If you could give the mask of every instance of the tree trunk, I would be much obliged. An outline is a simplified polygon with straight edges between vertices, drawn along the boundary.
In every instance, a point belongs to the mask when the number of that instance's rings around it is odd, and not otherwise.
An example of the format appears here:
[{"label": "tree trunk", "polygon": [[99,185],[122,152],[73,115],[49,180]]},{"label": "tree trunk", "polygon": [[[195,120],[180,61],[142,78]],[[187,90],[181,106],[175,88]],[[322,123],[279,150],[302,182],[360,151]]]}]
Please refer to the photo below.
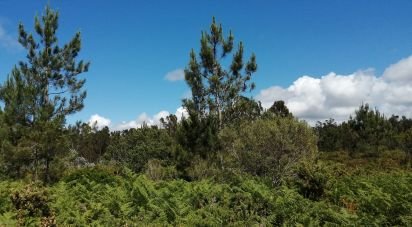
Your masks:
[{"label": "tree trunk", "polygon": [[219,130],[223,129],[222,128],[222,113],[220,105],[218,107],[218,112],[219,126]]},{"label": "tree trunk", "polygon": [[50,161],[49,154],[47,154],[46,158],[45,162],[46,160],[46,165],[44,179],[44,184],[48,184],[50,180],[49,170],[50,168],[49,169],[50,165]]}]

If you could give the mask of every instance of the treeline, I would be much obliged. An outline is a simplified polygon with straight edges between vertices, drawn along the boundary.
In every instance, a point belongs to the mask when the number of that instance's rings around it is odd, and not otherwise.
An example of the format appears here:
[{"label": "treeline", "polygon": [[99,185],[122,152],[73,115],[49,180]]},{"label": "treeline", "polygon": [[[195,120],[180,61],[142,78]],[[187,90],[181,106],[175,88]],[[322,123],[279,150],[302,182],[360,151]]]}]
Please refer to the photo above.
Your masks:
[{"label": "treeline", "polygon": [[[86,93],[83,87],[85,80],[81,75],[89,69],[89,62],[77,59],[81,46],[80,32],[67,43],[60,46],[57,41],[58,13],[48,7],[42,17],[35,17],[35,34],[28,33],[23,25],[19,25],[19,41],[27,51],[27,60],[19,62],[0,88],[0,179],[0,225],[40,225],[45,226],[68,225],[80,226],[91,225],[122,226],[151,224],[201,226],[235,225],[407,225],[412,223],[412,176],[410,172],[411,157],[411,119],[392,117],[388,119],[365,104],[346,122],[339,124],[329,120],[313,128],[290,113],[283,101],[277,101],[267,110],[252,98],[247,97],[247,93],[255,88],[252,77],[258,68],[255,54],[244,60],[242,41],[236,44],[231,31],[225,38],[222,26],[213,19],[209,30],[202,32],[199,52],[191,51],[185,73],[185,79],[193,96],[181,102],[188,114],[184,116],[169,115],[157,126],[146,125],[121,131],[114,131],[80,122],[66,126],[65,117],[82,110]],[[372,157],[378,157],[378,163],[390,163],[378,167],[368,166]],[[353,168],[350,164],[359,157],[367,162]]]},{"label": "treeline", "polygon": [[362,104],[356,111],[353,117],[351,116],[348,120],[341,123],[337,123],[332,119],[317,123],[315,129],[319,137],[318,146],[320,151],[330,152],[337,151],[347,151],[353,154],[361,154],[375,156],[385,151],[392,150],[399,150],[406,153],[410,159],[412,156],[412,120],[403,116],[401,117],[393,115],[388,118],[376,109],[371,109],[368,104]]}]

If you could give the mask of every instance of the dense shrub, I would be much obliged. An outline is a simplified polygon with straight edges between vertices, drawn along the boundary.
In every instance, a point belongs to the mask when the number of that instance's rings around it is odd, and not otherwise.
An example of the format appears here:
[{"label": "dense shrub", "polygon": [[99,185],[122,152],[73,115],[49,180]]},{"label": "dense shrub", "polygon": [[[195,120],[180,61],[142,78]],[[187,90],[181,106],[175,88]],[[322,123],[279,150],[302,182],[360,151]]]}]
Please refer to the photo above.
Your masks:
[{"label": "dense shrub", "polygon": [[344,177],[335,182],[335,186],[331,188],[329,197],[332,202],[340,206],[357,215],[357,220],[354,222],[358,225],[393,226],[410,226],[412,223],[412,176],[411,172],[401,173],[403,172],[396,173],[380,173],[370,176],[351,176]]},{"label": "dense shrub", "polygon": [[[179,180],[153,181],[142,175],[137,175],[124,169],[121,174],[115,174],[108,168],[97,167],[74,171],[56,184],[47,188],[47,194],[42,187],[25,186],[18,182],[0,182],[0,225],[17,225],[19,217],[18,209],[23,207],[18,208],[13,204],[11,194],[18,192],[21,198],[28,198],[27,202],[42,206],[27,206],[35,209],[45,207],[51,212],[57,225],[64,226],[143,226],[151,225],[172,226],[251,226],[255,225],[270,226],[359,226],[371,225],[380,226],[410,226],[412,222],[412,175],[408,172],[383,173],[372,176],[344,175],[331,174],[332,170],[328,170],[329,181],[322,194],[317,200],[308,199],[299,187],[289,187],[285,185],[274,188],[255,178],[244,175],[235,175],[232,180],[222,183],[209,179],[190,182]],[[25,223],[36,225],[42,222],[42,211],[30,216],[25,215]],[[317,180],[317,175],[312,176],[314,170],[308,170],[306,174]],[[44,198],[35,201],[29,198]],[[326,167],[319,166],[319,171]]]},{"label": "dense shrub", "polygon": [[55,216],[49,205],[49,199],[47,189],[37,184],[28,184],[22,190],[14,191],[11,195],[11,200],[13,205],[17,212],[18,225],[25,226],[33,224],[40,220],[41,226],[56,226]]},{"label": "dense shrub", "polygon": [[155,180],[162,180],[173,179],[177,178],[178,174],[175,166],[171,165],[167,165],[164,161],[156,159],[152,159],[147,162],[145,169],[145,173],[150,179]]},{"label": "dense shrub", "polygon": [[320,163],[313,164],[313,163],[302,162],[295,167],[294,173],[291,179],[292,185],[296,187],[299,193],[306,198],[314,200],[318,200],[322,198],[328,185],[328,181],[331,177],[328,170]]},{"label": "dense shrub", "polygon": [[112,140],[106,151],[105,156],[106,160],[115,161],[124,165],[136,172],[142,172],[150,159],[170,160],[172,158],[173,150],[173,140],[166,131],[155,127],[149,127],[145,126],[141,128],[126,130],[122,132],[117,132],[112,135]]},{"label": "dense shrub", "polygon": [[245,122],[236,127],[230,127],[223,130],[220,135],[222,143],[222,154],[228,162],[228,166],[238,168],[245,172],[270,179],[274,184],[278,184],[282,178],[290,174],[293,166],[303,159],[312,157],[317,152],[316,141],[316,137],[310,127],[304,123],[292,118],[281,118],[277,117],[272,119],[263,119],[252,122]]}]

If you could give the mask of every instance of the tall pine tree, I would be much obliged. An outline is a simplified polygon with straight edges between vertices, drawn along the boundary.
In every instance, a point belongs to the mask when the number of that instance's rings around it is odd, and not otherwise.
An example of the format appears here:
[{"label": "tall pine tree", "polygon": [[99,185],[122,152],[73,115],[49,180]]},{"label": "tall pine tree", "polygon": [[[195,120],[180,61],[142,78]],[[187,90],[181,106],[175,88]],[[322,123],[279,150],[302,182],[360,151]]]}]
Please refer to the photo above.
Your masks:
[{"label": "tall pine tree", "polygon": [[[88,71],[89,62],[80,61],[76,60],[81,48],[81,41],[79,32],[67,43],[63,45],[58,44],[57,34],[59,13],[47,6],[41,18],[36,16],[34,25],[35,35],[27,32],[23,24],[19,24],[19,42],[27,51],[27,61],[20,61],[6,81],[0,88],[0,101],[4,103],[3,121],[8,131],[1,147],[3,156],[8,153],[14,156],[22,150],[26,151],[24,157],[31,161],[29,166],[24,168],[34,169],[36,174],[39,166],[46,182],[50,180],[50,165],[55,157],[64,148],[64,141],[62,137],[62,131],[65,121],[65,117],[82,109],[86,93],[82,88],[86,80],[79,78],[79,74]],[[16,164],[19,170],[23,167]]]},{"label": "tall pine tree", "polygon": [[216,22],[214,17],[210,28],[210,32],[202,32],[199,59],[193,49],[190,54],[190,61],[185,71],[185,80],[190,87],[192,92],[192,98],[184,101],[184,106],[188,109],[189,113],[196,112],[201,118],[209,115],[216,116],[219,130],[223,127],[225,118],[231,119],[229,117],[225,117],[224,114],[230,114],[229,110],[234,107],[239,100],[243,92],[253,90],[255,86],[254,83],[250,83],[252,74],[257,70],[256,58],[253,53],[245,65],[243,57],[244,48],[242,42],[239,43],[228,68],[226,70],[223,63],[227,56],[233,52],[234,41],[234,37],[230,31],[228,38],[224,38],[222,26]]}]

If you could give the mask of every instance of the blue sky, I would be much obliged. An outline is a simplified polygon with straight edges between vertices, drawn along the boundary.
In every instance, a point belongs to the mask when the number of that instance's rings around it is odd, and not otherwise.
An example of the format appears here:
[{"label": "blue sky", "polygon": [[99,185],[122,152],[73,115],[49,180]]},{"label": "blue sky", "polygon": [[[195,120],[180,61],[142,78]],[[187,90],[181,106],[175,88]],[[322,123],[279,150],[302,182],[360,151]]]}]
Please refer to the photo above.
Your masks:
[{"label": "blue sky", "polygon": [[[297,83],[302,83],[305,88],[312,82],[323,84],[322,78],[355,82],[360,78],[368,77],[372,80],[382,78],[386,69],[404,59],[409,64],[408,58],[412,52],[412,1],[403,0],[391,1],[368,1],[364,0],[350,1],[331,0],[319,1],[248,1],[169,1],[82,1],[78,0],[64,1],[0,0],[0,81],[4,81],[12,66],[25,57],[25,52],[13,42],[17,36],[17,26],[20,21],[32,32],[34,15],[41,14],[47,1],[60,12],[60,24],[59,35],[61,43],[68,40],[76,31],[82,31],[83,47],[80,57],[91,61],[90,71],[83,76],[88,79],[85,87],[88,92],[84,110],[69,118],[69,122],[80,120],[86,121],[94,114],[110,119],[113,125],[134,120],[143,113],[152,116],[163,110],[174,113],[189,90],[184,81],[168,81],[165,77],[167,73],[186,67],[190,49],[199,50],[200,32],[208,28],[213,15],[223,26],[224,30],[232,29],[236,41],[244,41],[247,57],[252,51],[256,54],[259,69],[254,77],[257,87],[252,95],[263,100],[285,99],[302,118],[317,120],[327,116],[315,116],[301,104],[296,106],[296,96],[300,94]],[[407,114],[412,104],[408,98],[401,107],[379,102],[375,105],[396,113]],[[345,100],[335,100],[335,108],[349,108],[344,114],[360,102],[370,100],[367,96],[355,104],[347,105]],[[323,99],[325,109],[334,96],[342,97],[347,94],[333,94]],[[313,99],[299,101],[309,103]],[[311,80],[304,80],[307,74]],[[265,97],[271,94],[279,97]],[[412,87],[405,87],[406,92]],[[384,78],[395,77],[390,75]]]}]

